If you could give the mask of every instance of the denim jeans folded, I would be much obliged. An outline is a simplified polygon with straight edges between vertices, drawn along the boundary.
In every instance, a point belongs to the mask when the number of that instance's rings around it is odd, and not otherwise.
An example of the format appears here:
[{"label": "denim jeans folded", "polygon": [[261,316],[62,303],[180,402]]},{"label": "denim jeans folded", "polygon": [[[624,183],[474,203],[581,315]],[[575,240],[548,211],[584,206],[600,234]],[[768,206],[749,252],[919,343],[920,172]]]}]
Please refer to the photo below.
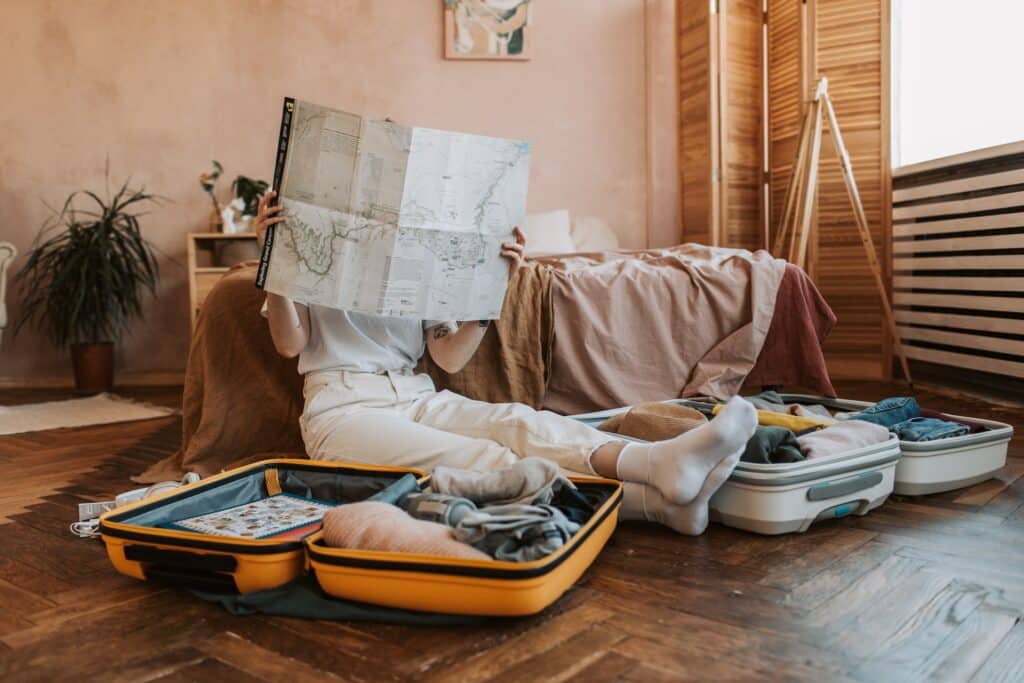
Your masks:
[{"label": "denim jeans folded", "polygon": [[912,397],[892,397],[880,401],[856,414],[850,416],[850,419],[856,419],[869,422],[891,428],[894,425],[921,416],[920,408],[916,400]]},{"label": "denim jeans folded", "polygon": [[896,434],[901,441],[928,441],[964,435],[970,432],[970,427],[959,423],[927,417],[915,417],[888,427],[893,434]]}]

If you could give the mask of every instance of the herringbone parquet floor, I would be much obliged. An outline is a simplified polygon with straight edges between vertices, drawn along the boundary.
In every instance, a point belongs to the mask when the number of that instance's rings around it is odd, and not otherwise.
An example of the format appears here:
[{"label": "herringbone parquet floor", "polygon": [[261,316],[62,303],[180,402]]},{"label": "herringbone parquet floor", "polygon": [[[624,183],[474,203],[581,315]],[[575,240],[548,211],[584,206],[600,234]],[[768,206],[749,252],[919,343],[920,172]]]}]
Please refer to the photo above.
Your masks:
[{"label": "herringbone parquet floor", "polygon": [[[624,524],[583,580],[548,611],[529,619],[497,620],[475,627],[420,628],[234,616],[183,593],[124,578],[110,569],[100,542],[76,539],[66,531],[79,501],[103,499],[133,486],[127,477],[176,448],[180,439],[178,418],[0,438],[0,679],[5,681],[104,680],[116,681],[381,680],[792,680],[1024,680],[1024,443],[1016,438],[1008,465],[996,479],[964,490],[915,499],[895,498],[867,516],[821,523],[802,535],[762,537],[715,525],[701,538],[683,538],[650,525]],[[964,414],[990,415],[1024,429],[1024,415],[1018,410],[924,394],[925,405]],[[841,386],[841,395],[872,400],[899,392],[898,387],[860,383]],[[48,392],[0,392],[0,404],[49,399]],[[151,390],[143,398],[173,404],[179,397],[175,390]]]}]

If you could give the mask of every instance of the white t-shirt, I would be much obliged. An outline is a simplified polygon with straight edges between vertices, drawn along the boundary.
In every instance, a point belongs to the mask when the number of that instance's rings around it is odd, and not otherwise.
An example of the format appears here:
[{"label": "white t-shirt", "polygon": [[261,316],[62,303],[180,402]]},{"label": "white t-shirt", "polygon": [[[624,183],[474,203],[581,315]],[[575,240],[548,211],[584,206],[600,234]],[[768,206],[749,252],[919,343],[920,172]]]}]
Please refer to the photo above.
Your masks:
[{"label": "white t-shirt", "polygon": [[[308,308],[310,321],[310,335],[306,346],[299,356],[298,371],[302,374],[324,370],[343,370],[376,373],[414,369],[425,352],[425,329],[444,322],[370,316],[311,304]],[[266,317],[267,306],[265,302],[261,312]]]}]

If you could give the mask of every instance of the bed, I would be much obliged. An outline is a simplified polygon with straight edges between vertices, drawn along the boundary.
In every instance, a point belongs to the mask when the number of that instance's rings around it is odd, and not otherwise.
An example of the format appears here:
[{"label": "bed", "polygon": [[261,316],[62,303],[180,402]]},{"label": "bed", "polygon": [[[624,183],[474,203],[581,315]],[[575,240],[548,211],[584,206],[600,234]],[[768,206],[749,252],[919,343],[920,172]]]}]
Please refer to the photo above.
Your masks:
[{"label": "bed", "polygon": [[[425,357],[419,369],[432,375],[437,385],[477,399],[497,402],[516,401],[565,413],[592,411],[644,401],[695,395],[726,396],[771,385],[834,396],[820,345],[836,321],[832,311],[804,272],[766,253],[687,244],[667,249],[555,255],[530,258],[512,279],[501,319],[492,325],[472,360],[460,373],[447,374]],[[191,343],[183,396],[182,450],[136,477],[141,483],[179,478],[186,470],[206,475],[268,456],[304,453],[297,423],[302,409],[302,382],[294,359],[283,359],[274,351],[265,320],[258,314],[264,294],[254,287],[255,264],[235,266],[212,290],[204,302]]]}]

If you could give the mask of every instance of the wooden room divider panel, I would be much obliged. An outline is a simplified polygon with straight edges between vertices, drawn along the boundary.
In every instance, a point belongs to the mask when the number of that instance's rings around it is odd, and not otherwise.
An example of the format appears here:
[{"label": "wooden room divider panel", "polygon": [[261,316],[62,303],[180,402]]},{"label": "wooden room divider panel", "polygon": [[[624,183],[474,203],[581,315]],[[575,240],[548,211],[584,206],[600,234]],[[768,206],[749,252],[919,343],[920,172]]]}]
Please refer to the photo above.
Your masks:
[{"label": "wooden room divider panel", "polygon": [[[680,154],[683,239],[753,249],[765,247],[764,216],[768,216],[769,232],[775,236],[796,150],[800,124],[816,81],[826,75],[887,283],[891,281],[891,175],[889,153],[889,0],[762,0],[679,0]],[[891,345],[871,271],[860,240],[838,162],[831,153],[831,140],[824,140],[817,201],[808,254],[808,270],[840,319],[824,348],[831,372],[838,377],[879,378],[891,376]]]},{"label": "wooden room divider panel", "polygon": [[[807,15],[810,23],[812,83],[826,75],[841,129],[850,154],[853,169],[887,283],[891,283],[891,167],[889,155],[888,0],[809,0]],[[848,377],[891,377],[891,342],[874,282],[855,223],[839,163],[833,155],[823,154],[820,172],[812,276],[836,312],[840,320],[824,346],[832,373]],[[823,143],[825,149],[831,149],[831,140]]]},{"label": "wooden room divider panel", "polygon": [[717,90],[717,64],[712,39],[717,34],[707,0],[680,0],[677,10],[678,38],[679,111],[680,125],[679,129],[680,151],[679,168],[681,188],[680,201],[683,240],[713,245],[719,243],[719,208],[720,194],[715,181],[718,143],[717,116],[713,116],[713,85]]},{"label": "wooden room divider panel", "polygon": [[756,249],[764,247],[762,187],[762,58],[762,0],[723,0],[717,3],[698,0],[681,0],[677,8],[680,92],[680,156],[681,200],[684,241]]}]

